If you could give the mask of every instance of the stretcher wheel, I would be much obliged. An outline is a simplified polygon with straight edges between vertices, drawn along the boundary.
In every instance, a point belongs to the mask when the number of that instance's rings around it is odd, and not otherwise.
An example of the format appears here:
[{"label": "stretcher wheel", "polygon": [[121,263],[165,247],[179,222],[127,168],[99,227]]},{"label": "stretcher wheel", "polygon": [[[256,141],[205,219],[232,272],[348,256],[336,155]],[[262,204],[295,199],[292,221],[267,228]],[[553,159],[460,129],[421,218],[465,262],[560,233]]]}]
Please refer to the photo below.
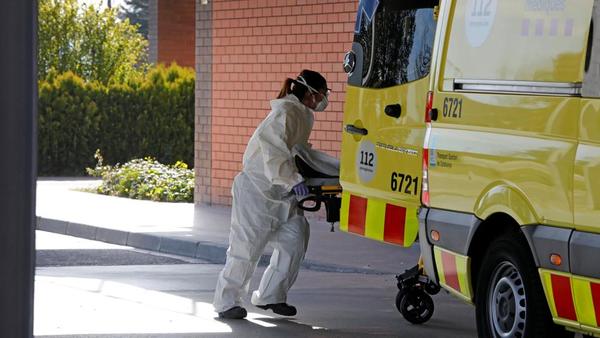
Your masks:
[{"label": "stretcher wheel", "polygon": [[439,285],[431,282],[430,282],[426,284],[425,285],[425,291],[430,295],[435,295],[439,293],[441,289]]},{"label": "stretcher wheel", "polygon": [[414,324],[421,324],[427,322],[432,317],[434,310],[434,303],[432,299],[424,290],[416,288],[410,288],[410,289],[401,290],[397,293],[396,300],[396,307],[406,320]]}]

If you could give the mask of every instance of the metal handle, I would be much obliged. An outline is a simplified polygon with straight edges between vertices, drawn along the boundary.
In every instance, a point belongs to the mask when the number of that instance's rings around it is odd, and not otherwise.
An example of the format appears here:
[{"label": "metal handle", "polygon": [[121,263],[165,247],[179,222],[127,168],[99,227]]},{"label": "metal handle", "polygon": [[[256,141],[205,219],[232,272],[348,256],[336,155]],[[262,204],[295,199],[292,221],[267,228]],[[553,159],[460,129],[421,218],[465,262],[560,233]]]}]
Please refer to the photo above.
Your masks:
[{"label": "metal handle", "polygon": [[351,124],[347,125],[346,124],[345,131],[351,134],[356,134],[365,136],[368,134],[368,130],[364,128],[360,128],[355,126]]},{"label": "metal handle", "polygon": [[401,115],[401,105],[399,104],[391,104],[386,106],[384,111],[386,115],[391,116],[389,117],[399,118]]}]

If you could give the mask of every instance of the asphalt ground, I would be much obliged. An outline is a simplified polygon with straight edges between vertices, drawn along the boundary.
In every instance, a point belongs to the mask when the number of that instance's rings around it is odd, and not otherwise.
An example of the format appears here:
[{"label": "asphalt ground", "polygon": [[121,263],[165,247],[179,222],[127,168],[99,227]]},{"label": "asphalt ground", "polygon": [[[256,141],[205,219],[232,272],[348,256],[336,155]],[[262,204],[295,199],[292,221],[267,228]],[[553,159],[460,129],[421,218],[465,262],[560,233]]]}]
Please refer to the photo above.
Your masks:
[{"label": "asphalt ground", "polygon": [[[394,275],[384,274],[326,272],[301,269],[297,282],[290,292],[288,302],[298,307],[299,314],[292,318],[284,318],[248,305],[248,320],[218,320],[211,305],[217,275],[223,265],[184,257],[163,254],[37,231],[38,257],[45,257],[47,266],[38,265],[36,270],[34,327],[36,337],[166,337],[424,337],[475,337],[474,308],[442,292],[434,297],[436,309],[432,319],[424,325],[413,325],[405,321],[394,307],[396,291]],[[264,268],[258,267],[251,284],[251,290],[256,287]],[[61,253],[48,255],[49,251]],[[91,265],[95,261],[101,265]]]}]

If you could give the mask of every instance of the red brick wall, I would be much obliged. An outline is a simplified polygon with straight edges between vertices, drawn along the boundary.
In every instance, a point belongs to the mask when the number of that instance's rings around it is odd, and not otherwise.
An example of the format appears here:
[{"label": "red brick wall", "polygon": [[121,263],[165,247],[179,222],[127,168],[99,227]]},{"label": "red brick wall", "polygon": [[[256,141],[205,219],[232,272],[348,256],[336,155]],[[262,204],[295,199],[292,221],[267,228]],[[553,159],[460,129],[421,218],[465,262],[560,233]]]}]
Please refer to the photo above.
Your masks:
[{"label": "red brick wall", "polygon": [[191,67],[195,67],[195,0],[158,0],[157,8],[158,6],[157,58],[157,62],[162,63],[169,64],[174,61],[183,66]]},{"label": "red brick wall", "polygon": [[321,72],[328,81],[328,86],[333,90],[328,111],[316,114],[311,141],[314,147],[339,157],[345,84],[347,77],[342,68],[343,55],[351,49],[357,0],[211,0],[213,13],[212,47],[212,142],[211,199],[214,204],[231,204],[230,189],[233,177],[241,170],[242,156],[248,140],[256,127],[270,110],[269,101],[276,97],[285,78],[294,77],[304,68]]}]

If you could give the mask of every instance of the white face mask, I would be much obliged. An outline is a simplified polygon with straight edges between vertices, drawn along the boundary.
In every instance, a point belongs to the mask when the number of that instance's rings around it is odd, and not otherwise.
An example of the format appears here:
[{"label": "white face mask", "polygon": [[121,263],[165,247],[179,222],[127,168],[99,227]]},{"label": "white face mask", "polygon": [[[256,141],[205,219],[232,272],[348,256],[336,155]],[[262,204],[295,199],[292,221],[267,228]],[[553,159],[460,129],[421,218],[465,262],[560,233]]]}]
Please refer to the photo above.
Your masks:
[{"label": "white face mask", "polygon": [[314,111],[321,112],[325,110],[327,108],[328,104],[328,99],[327,94],[324,95],[310,86],[302,76],[299,76],[297,80],[296,81],[303,85],[307,87],[311,94],[315,95],[320,93],[323,97],[323,99],[318,103],[314,109]]}]

